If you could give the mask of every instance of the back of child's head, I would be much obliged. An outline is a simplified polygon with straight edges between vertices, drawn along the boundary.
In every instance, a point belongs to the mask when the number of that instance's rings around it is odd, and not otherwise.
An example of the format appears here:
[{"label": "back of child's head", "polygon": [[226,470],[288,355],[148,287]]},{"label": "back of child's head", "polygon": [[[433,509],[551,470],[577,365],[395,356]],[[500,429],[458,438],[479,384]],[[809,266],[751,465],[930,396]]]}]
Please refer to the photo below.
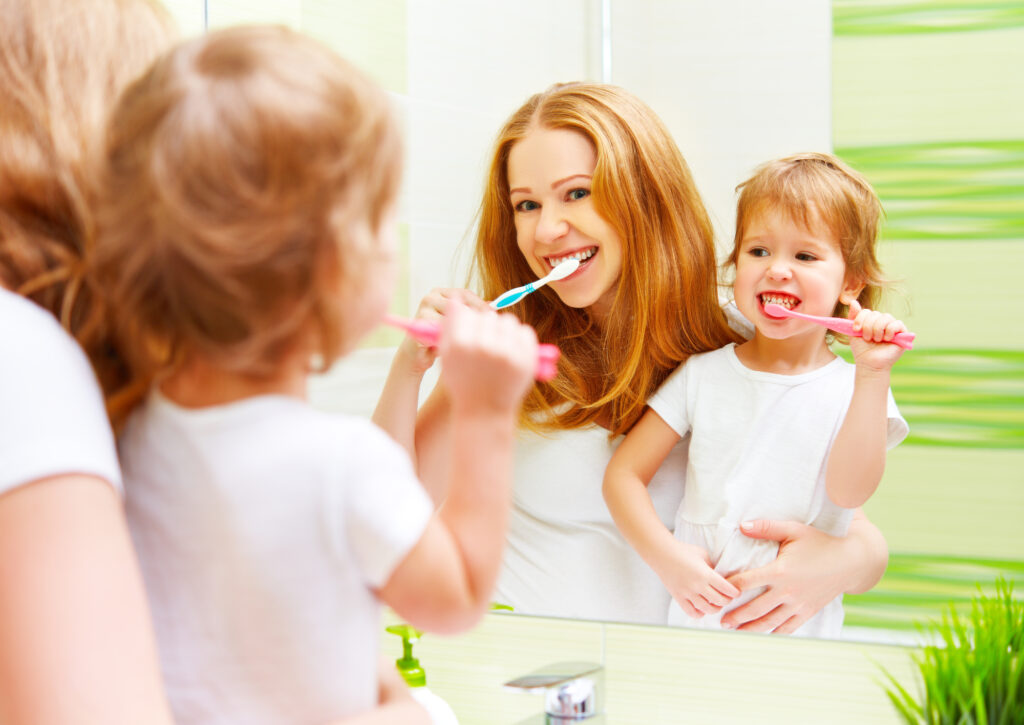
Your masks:
[{"label": "back of child's head", "polygon": [[136,391],[192,356],[220,369],[255,378],[272,376],[285,356],[308,344],[327,366],[356,342],[342,315],[343,302],[359,296],[370,257],[388,252],[376,249],[377,233],[396,205],[401,163],[400,133],[383,90],[323,45],[293,31],[276,27],[240,27],[211,33],[176,47],[124,93],[111,118],[98,185],[98,234],[92,281],[107,294],[116,340],[132,371]]},{"label": "back of child's head", "polygon": [[[740,194],[738,202],[734,246],[728,262],[735,266],[742,240],[752,220],[767,210],[781,213],[809,232],[823,229],[831,234],[841,250],[848,279],[855,279],[865,284],[857,300],[866,308],[876,309],[880,293],[888,285],[876,256],[875,248],[882,208],[876,193],[863,176],[833,155],[814,152],[793,155],[768,162],[758,167],[752,176],[737,187]],[[847,306],[838,302],[833,314],[846,317]]]}]

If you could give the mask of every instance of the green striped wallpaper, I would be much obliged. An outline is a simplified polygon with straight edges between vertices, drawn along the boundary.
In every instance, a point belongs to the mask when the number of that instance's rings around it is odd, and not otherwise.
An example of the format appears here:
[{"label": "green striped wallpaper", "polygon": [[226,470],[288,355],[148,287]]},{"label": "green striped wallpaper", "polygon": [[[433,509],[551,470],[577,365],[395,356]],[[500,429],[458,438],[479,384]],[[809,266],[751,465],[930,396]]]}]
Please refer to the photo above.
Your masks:
[{"label": "green striped wallpaper", "polygon": [[1024,585],[1024,536],[1019,520],[1024,511],[1024,325],[1019,318],[1024,302],[1019,276],[1024,266],[1024,6],[1018,2],[871,2],[864,0],[833,0],[833,124],[835,152],[865,174],[875,186],[886,210],[881,249],[887,272],[902,281],[891,305],[918,334],[918,347],[899,361],[893,375],[893,391],[912,429],[909,439],[891,454],[885,481],[866,509],[887,536],[893,554],[883,582],[868,594],[847,598],[848,624],[905,629],[915,620],[940,617],[949,601],[967,602],[979,581],[989,591],[997,573]]}]

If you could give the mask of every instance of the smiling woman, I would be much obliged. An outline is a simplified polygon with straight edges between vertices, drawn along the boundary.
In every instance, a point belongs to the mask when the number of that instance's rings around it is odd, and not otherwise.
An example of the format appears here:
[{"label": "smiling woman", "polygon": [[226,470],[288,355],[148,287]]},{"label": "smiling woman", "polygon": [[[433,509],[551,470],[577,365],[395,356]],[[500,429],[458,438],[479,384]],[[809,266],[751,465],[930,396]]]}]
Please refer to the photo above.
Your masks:
[{"label": "smiling woman", "polygon": [[553,288],[569,307],[591,308],[591,313],[600,318],[606,317],[613,301],[615,284],[622,268],[622,245],[618,235],[608,222],[597,213],[592,196],[593,173],[597,163],[595,147],[586,137],[574,131],[563,129],[538,128],[513,147],[509,154],[508,175],[518,248],[533,271],[539,275],[567,258],[579,259],[582,263],[574,274],[555,284]]}]

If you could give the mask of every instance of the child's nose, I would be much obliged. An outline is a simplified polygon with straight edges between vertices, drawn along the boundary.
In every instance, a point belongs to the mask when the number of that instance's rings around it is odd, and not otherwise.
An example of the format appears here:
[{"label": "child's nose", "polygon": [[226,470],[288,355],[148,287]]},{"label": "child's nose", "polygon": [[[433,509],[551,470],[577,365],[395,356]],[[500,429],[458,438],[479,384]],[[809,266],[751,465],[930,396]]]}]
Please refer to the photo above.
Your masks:
[{"label": "child's nose", "polygon": [[791,269],[788,264],[781,260],[775,260],[770,265],[767,272],[768,278],[775,280],[785,280],[791,278]]},{"label": "child's nose", "polygon": [[544,243],[552,242],[567,233],[569,226],[568,222],[565,218],[563,211],[559,207],[552,205],[547,205],[542,208],[536,231],[536,235],[537,241]]}]

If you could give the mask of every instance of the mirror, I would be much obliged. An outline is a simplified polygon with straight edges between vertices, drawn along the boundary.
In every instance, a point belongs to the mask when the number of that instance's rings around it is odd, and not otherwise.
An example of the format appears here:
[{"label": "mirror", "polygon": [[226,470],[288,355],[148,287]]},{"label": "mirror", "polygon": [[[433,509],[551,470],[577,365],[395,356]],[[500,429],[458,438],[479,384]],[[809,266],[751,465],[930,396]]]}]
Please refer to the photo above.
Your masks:
[{"label": "mirror", "polygon": [[[885,579],[870,593],[845,599],[850,636],[883,640],[913,635],[912,620],[940,615],[949,600],[966,601],[979,581],[988,588],[999,572],[1024,587],[1024,473],[1024,327],[1017,317],[1024,308],[1019,275],[1024,266],[1024,90],[1019,76],[1005,69],[1024,66],[1024,21],[1010,11],[955,3],[936,10],[912,2],[888,2],[886,11],[847,0],[787,0],[783,3],[620,0],[477,2],[470,0],[319,0],[234,3],[224,0],[165,0],[186,33],[238,22],[285,22],[320,37],[375,76],[393,94],[407,129],[407,170],[402,202],[406,270],[395,308],[408,313],[433,286],[460,284],[465,278],[468,242],[493,137],[506,117],[530,95],[559,80],[610,80],[643,98],[666,122],[692,168],[724,246],[731,240],[735,186],[761,161],[799,150],[832,148],[874,182],[888,214],[880,250],[884,266],[906,292],[888,305],[917,333],[918,347],[894,369],[893,391],[911,427],[910,439],[890,453],[886,477],[865,510],[886,536],[892,556]],[[383,381],[397,334],[382,333],[313,388],[317,404],[368,415]]]}]

